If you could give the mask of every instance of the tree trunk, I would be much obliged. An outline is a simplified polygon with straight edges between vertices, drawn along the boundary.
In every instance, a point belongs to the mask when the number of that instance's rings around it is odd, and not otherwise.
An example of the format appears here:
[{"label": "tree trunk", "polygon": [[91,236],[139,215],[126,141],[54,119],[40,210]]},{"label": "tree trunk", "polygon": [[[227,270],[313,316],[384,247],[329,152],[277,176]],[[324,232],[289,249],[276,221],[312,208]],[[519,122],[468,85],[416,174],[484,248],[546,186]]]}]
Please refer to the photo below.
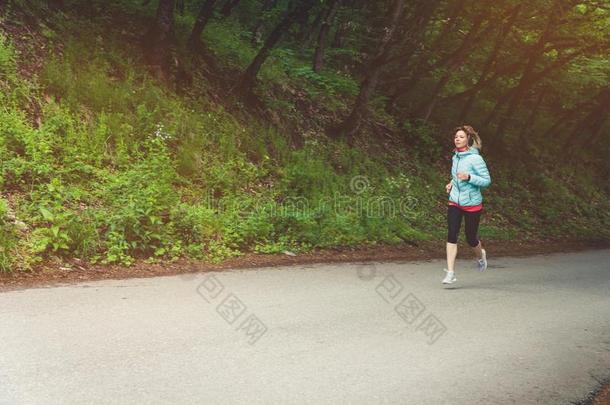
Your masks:
[{"label": "tree trunk", "polygon": [[279,23],[274,29],[266,40],[259,52],[243,74],[237,84],[237,89],[240,93],[245,94],[250,93],[255,82],[257,74],[269,55],[269,51],[275,46],[283,34],[298,17],[308,13],[314,2],[313,0],[306,0],[297,4],[292,10],[287,12]]},{"label": "tree trunk", "polygon": [[[423,109],[424,121],[427,122],[431,115],[435,105],[440,95],[446,84],[450,80],[452,71],[455,67],[461,65],[466,58],[468,49],[479,41],[473,41],[473,37],[477,34],[484,20],[485,13],[480,13],[475,19],[471,27],[465,36],[457,50],[456,50],[449,55],[441,59],[447,64],[445,73],[437,83],[431,94],[430,99]],[[492,26],[489,23],[488,28]]]},{"label": "tree trunk", "polygon": [[462,122],[466,119],[469,112],[478,93],[478,87],[487,77],[490,72],[492,67],[496,60],[499,52],[503,44],[513,27],[516,19],[521,10],[522,4],[520,4],[514,8],[506,24],[502,25],[502,27],[498,32],[493,49],[487,59],[474,87],[475,91],[471,92],[462,109],[459,116],[459,121]]},{"label": "tree trunk", "polygon": [[221,13],[225,18],[229,17],[232,11],[237,5],[240,1],[241,0],[228,0],[222,8]]},{"label": "tree trunk", "polygon": [[[400,85],[396,84],[394,91],[391,91],[390,100],[390,105],[393,107],[402,98],[411,91],[415,84],[420,78],[424,66],[429,66],[425,58],[419,58],[413,67],[410,66],[411,60],[417,50],[421,45],[421,39],[439,1],[431,1],[428,3],[423,2],[417,5],[415,11],[406,23],[407,29],[402,42],[394,48],[400,50],[399,54],[388,58],[387,62],[388,64],[400,61],[402,65],[402,70],[410,71],[409,75],[392,81],[396,83],[407,80],[405,84]],[[399,120],[404,121],[409,114],[409,110],[399,114]]]},{"label": "tree trunk", "polygon": [[438,59],[435,63],[431,64],[431,69],[435,69],[447,66],[455,66],[456,64],[453,60],[463,58],[463,53],[474,46],[478,45],[483,41],[482,36],[483,37],[491,32],[494,26],[494,19],[488,20],[486,27],[483,31],[478,31],[485,21],[486,12],[481,12],[476,16],[470,28],[458,48]]},{"label": "tree trunk", "polygon": [[322,23],[322,26],[319,33],[317,42],[317,46],[314,54],[313,69],[317,74],[323,69],[325,44],[328,33],[333,20],[341,0],[331,0],[331,2],[327,9],[328,11]]},{"label": "tree trunk", "polygon": [[332,48],[339,48],[343,47],[345,33],[349,27],[350,20],[353,20],[353,14],[354,6],[357,0],[340,0],[341,4],[344,5],[346,10],[350,10],[350,16],[347,18],[342,18],[335,31],[331,45]]},{"label": "tree trunk", "polygon": [[174,33],[174,14],[175,0],[159,0],[156,17],[153,23],[143,38],[143,44],[147,61],[159,79],[166,79],[171,61],[172,46]]},{"label": "tree trunk", "polygon": [[549,12],[546,25],[537,42],[532,47],[527,63],[519,80],[517,86],[507,92],[506,97],[502,97],[496,104],[494,108],[485,121],[485,127],[490,124],[496,113],[500,111],[505,103],[509,103],[507,111],[501,118],[496,128],[496,132],[492,142],[498,139],[502,132],[504,131],[509,118],[513,114],[517,104],[522,95],[533,85],[534,81],[532,77],[537,63],[543,57],[546,42],[553,29],[556,29],[555,23],[560,16],[561,5],[559,3],[563,0],[556,0]]},{"label": "tree trunk", "polygon": [[388,20],[388,24],[384,29],[384,34],[380,42],[377,53],[374,56],[369,64],[366,75],[360,87],[360,91],[353,108],[349,116],[344,121],[337,130],[339,136],[345,136],[350,144],[363,119],[367,113],[369,100],[376,87],[378,79],[382,69],[386,62],[390,51],[392,41],[400,19],[403,14],[404,8],[404,0],[394,0]]},{"label": "tree trunk", "polygon": [[317,14],[312,24],[308,24],[308,16],[301,16],[298,18],[300,26],[300,31],[298,37],[298,43],[300,43],[300,50],[308,49],[311,45],[312,39],[320,26],[328,9],[324,8]]},{"label": "tree trunk", "polygon": [[394,48],[400,50],[400,55],[393,57],[388,57],[387,64],[397,60],[401,60],[405,67],[408,67],[413,56],[422,45],[422,39],[425,30],[432,16],[434,10],[439,2],[438,0],[431,0],[429,3],[421,2],[417,5],[415,11],[408,20],[406,24],[407,28],[402,41]]},{"label": "tree trunk", "polygon": [[530,58],[522,74],[516,87],[507,92],[507,96],[500,99],[497,103],[492,112],[485,121],[485,125],[489,125],[496,112],[500,111],[505,103],[508,103],[508,108],[505,114],[501,117],[496,130],[495,136],[496,138],[501,135],[505,128],[509,118],[514,112],[518,101],[528,88],[533,85],[532,75],[536,64],[542,55],[539,50],[535,50],[535,53]]},{"label": "tree trunk", "polygon": [[[569,122],[573,120],[577,116],[585,109],[590,108],[595,105],[596,101],[599,96],[599,93],[594,96],[586,100],[579,103],[573,108],[569,110],[565,111],[557,118],[555,120],[554,124],[545,131],[539,138],[544,140],[552,137],[556,137],[556,134],[562,126],[570,125]],[[558,114],[553,114],[556,116]]]},{"label": "tree trunk", "polygon": [[[264,23],[264,19],[262,16],[258,18],[257,22],[253,31],[253,45],[257,45],[261,42],[263,33]],[[276,6],[277,0],[265,0],[261,11],[261,15],[263,15],[267,12],[272,9]]]},{"label": "tree trunk", "polygon": [[198,14],[197,19],[193,27],[189,40],[189,45],[198,45],[201,40],[201,35],[205,27],[209,21],[213,14],[215,3],[216,5],[217,0],[206,0],[203,4]]},{"label": "tree trunk", "polygon": [[458,0],[452,10],[450,15],[447,19],[447,21],[444,26],[441,32],[433,42],[431,46],[432,49],[437,48],[440,44],[443,39],[449,34],[456,25],[460,15],[461,14],[465,4],[465,0]]},{"label": "tree trunk", "polygon": [[344,22],[340,22],[335,31],[333,39],[331,43],[331,47],[336,48],[341,48],[343,45],[344,32],[347,28],[347,24]]},{"label": "tree trunk", "polygon": [[531,129],[534,125],[540,109],[541,104],[542,104],[548,88],[544,86],[540,91],[536,99],[532,108],[531,112],[528,117],[524,122],[519,132],[523,140],[525,140],[525,136],[529,134]]},{"label": "tree trunk", "polygon": [[63,10],[65,9],[65,5],[64,0],[48,0],[47,4],[51,10]]},{"label": "tree trunk", "polygon": [[[389,91],[391,92],[388,103],[391,109],[397,113],[397,106],[399,99],[407,95],[413,89],[415,84],[424,73],[429,70],[430,65],[428,59],[428,58],[423,57],[418,59],[416,64],[408,75],[392,81],[394,84],[394,89]],[[430,47],[431,52],[434,52],[445,39],[455,25],[464,6],[465,0],[460,0],[452,10],[451,14],[447,19],[448,23],[446,23],[441,32],[433,41],[433,43]],[[405,58],[402,53],[399,58]],[[404,84],[398,84],[404,82]]]},{"label": "tree trunk", "polygon": [[576,126],[564,143],[564,148],[569,148],[576,145],[580,145],[585,148],[589,148],[594,147],[597,140],[601,135],[601,130],[610,113],[610,88],[606,87],[597,95],[597,104],[593,110],[578,124]]},{"label": "tree trunk", "polygon": [[[574,52],[557,60],[552,64],[543,69],[538,72],[528,71],[526,68],[527,75],[523,74],[516,87],[509,89],[496,105],[490,116],[492,116],[497,112],[507,103],[510,103],[507,111],[501,119],[500,124],[498,125],[496,133],[499,134],[504,130],[507,122],[514,112],[522,97],[531,87],[541,80],[545,78],[552,72],[564,66],[571,61],[579,56],[585,54],[588,50],[595,49],[596,45],[593,45]],[[485,123],[489,124],[490,120]]]}]

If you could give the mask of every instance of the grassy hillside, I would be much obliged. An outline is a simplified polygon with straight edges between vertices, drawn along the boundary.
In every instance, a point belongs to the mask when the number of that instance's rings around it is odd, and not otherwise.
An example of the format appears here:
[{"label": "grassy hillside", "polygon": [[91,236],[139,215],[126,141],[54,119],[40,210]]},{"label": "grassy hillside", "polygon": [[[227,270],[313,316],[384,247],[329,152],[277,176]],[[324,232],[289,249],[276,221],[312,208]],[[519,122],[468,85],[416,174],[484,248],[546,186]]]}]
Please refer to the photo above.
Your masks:
[{"label": "grassy hillside", "polygon": [[[25,1],[7,9],[0,23],[0,219],[0,270],[28,270],[51,258],[77,258],[92,262],[131,264],[136,259],[170,260],[181,256],[216,261],[248,251],[264,253],[380,243],[398,244],[445,238],[446,193],[443,188],[448,181],[453,137],[431,124],[415,122],[397,132],[393,118],[373,104],[373,124],[364,129],[354,146],[327,137],[325,127],[347,113],[359,86],[357,79],[330,69],[317,75],[309,66],[310,55],[279,47],[263,68],[256,91],[260,102],[249,105],[226,93],[226,79],[244,69],[256,51],[248,37],[244,37],[238,18],[212,22],[204,33],[208,49],[195,56],[184,45],[194,18],[189,12],[177,19],[178,51],[192,82],[185,87],[156,80],[142,63],[139,39],[155,9],[124,0],[50,13],[46,8]],[[501,156],[486,156],[494,182],[486,192],[480,233],[482,240],[553,238],[610,239],[610,208],[607,178],[584,160],[570,158],[570,151],[547,149],[520,149]]]}]

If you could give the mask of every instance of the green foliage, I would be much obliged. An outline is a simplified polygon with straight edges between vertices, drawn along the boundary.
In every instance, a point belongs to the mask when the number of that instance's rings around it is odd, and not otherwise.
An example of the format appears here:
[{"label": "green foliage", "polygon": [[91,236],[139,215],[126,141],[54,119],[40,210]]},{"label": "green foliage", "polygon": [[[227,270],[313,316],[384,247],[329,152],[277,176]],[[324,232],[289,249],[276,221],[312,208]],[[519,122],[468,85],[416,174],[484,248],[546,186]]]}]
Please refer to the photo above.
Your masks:
[{"label": "green foliage", "polygon": [[346,97],[353,97],[357,95],[359,89],[357,82],[350,77],[332,72],[315,73],[310,65],[301,65],[297,67],[290,67],[288,70],[288,75],[296,79],[300,79],[297,83],[304,88],[309,98],[313,99],[314,101],[323,103],[331,111],[336,111],[347,107],[343,99]]},{"label": "green foliage", "polygon": [[7,78],[11,78],[16,74],[15,52],[13,47],[4,34],[0,33],[0,78],[5,81]]},{"label": "green foliage", "polygon": [[99,192],[99,197],[108,211],[105,222],[106,228],[105,238],[106,246],[109,252],[106,257],[107,262],[125,261],[133,252],[153,253],[159,255],[175,250],[174,241],[174,225],[169,219],[171,209],[178,203],[179,198],[172,188],[176,178],[170,157],[162,140],[158,138],[150,138],[143,144],[142,159],[134,162],[129,168],[110,177],[108,182]]},{"label": "green foliage", "polygon": [[18,236],[14,226],[10,222],[7,217],[8,207],[6,200],[0,198],[0,272],[7,272],[12,271],[15,264],[16,249],[18,242]]},{"label": "green foliage", "polygon": [[434,159],[440,155],[442,150],[441,144],[446,144],[450,139],[448,135],[445,139],[439,139],[439,131],[432,126],[420,120],[404,121],[402,130],[412,146],[412,151],[419,159],[430,160]]},{"label": "green foliage", "polygon": [[21,80],[18,74],[17,63],[17,54],[13,45],[4,33],[0,32],[0,103],[4,106],[13,106],[26,104],[31,102],[31,94],[33,83],[28,82]]},{"label": "green foliage", "polygon": [[256,51],[244,35],[243,28],[237,23],[230,21],[220,23],[213,21],[208,23],[206,29],[203,34],[203,38],[206,44],[209,44],[211,50],[218,59],[223,61],[228,67],[235,68],[242,70],[249,65],[249,64],[256,55]]},{"label": "green foliage", "polygon": [[[19,73],[17,52],[5,35],[0,35],[0,271],[25,268],[44,259],[78,257],[87,261],[128,265],[145,258],[172,260],[184,256],[216,262],[250,251],[261,253],[304,252],[312,249],[365,244],[390,244],[444,238],[449,162],[438,159],[448,154],[450,140],[436,125],[413,118],[401,123],[388,111],[389,99],[381,90],[370,101],[370,121],[395,134],[409,148],[397,154],[392,143],[363,129],[369,151],[329,140],[320,128],[349,111],[362,79],[345,67],[363,62],[363,51],[352,36],[349,48],[328,50],[325,69],[318,74],[311,69],[311,49],[298,49],[287,40],[274,49],[260,72],[257,90],[273,123],[252,114],[236,101],[221,106],[205,76],[196,73],[190,95],[178,95],[166,84],[155,81],[141,65],[139,46],[105,30],[106,6],[133,19],[154,16],[154,7],[122,0],[109,3],[93,2],[99,16],[87,20],[73,16],[41,26],[41,35],[52,44],[62,43],[61,52],[51,52],[38,75],[25,80]],[[610,239],[610,206],[598,179],[570,166],[550,172],[535,161],[522,168],[492,162],[493,185],[485,194],[486,213],[481,226],[481,237],[503,240],[546,235]],[[255,4],[243,4],[241,18],[211,21],[202,36],[222,72],[232,75],[242,71],[257,53],[243,19]],[[565,107],[574,107],[580,100],[568,96],[607,83],[608,62],[594,57],[578,59],[546,85],[558,94],[566,95]],[[464,65],[450,78],[445,92],[463,91],[470,87],[478,70]],[[190,12],[177,18],[177,34],[181,43],[187,38],[197,7],[192,3]],[[473,116],[493,108],[493,99],[482,96],[473,109]],[[439,68],[418,82],[426,90],[445,73]],[[264,15],[267,30],[278,20],[283,7],[278,7]],[[536,41],[535,29],[519,32],[524,44]],[[304,143],[297,149],[288,135],[292,130]],[[485,54],[474,51],[471,60],[482,65]],[[544,54],[545,61],[555,61],[560,55],[555,52]],[[586,17],[594,11],[578,6],[575,11]],[[539,158],[546,156],[539,144],[533,146]],[[16,219],[8,217],[10,199]],[[187,60],[186,50],[178,47],[179,56]],[[17,229],[17,220],[26,223],[27,229]],[[505,85],[516,85],[515,78],[507,78]]]}]

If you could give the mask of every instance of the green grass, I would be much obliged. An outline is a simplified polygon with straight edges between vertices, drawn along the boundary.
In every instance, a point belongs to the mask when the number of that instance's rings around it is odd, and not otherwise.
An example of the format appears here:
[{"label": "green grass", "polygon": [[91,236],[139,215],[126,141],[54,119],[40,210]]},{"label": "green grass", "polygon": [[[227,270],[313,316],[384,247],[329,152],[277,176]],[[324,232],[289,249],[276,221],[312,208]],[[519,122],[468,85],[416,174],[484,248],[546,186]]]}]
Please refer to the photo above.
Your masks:
[{"label": "green grass", "polygon": [[[38,78],[28,82],[18,74],[16,52],[8,39],[0,35],[0,160],[2,192],[11,192],[14,214],[29,227],[19,231],[8,215],[8,200],[0,199],[0,271],[27,270],[45,259],[77,257],[92,262],[131,264],[140,257],[173,260],[181,256],[217,261],[249,251],[272,253],[287,250],[302,252],[315,248],[425,240],[445,238],[446,195],[443,188],[450,170],[435,163],[445,150],[433,127],[419,122],[409,123],[405,129],[414,141],[415,153],[376,154],[333,141],[314,131],[304,135],[304,146],[296,151],[290,146],[288,130],[241,111],[232,113],[203,95],[181,97],[151,78],[136,57],[137,47],[110,35],[99,45],[100,26],[82,21],[75,25],[68,18],[59,25],[63,31],[46,37],[64,41],[63,56],[46,59]],[[609,201],[591,178],[582,177],[576,182],[566,181],[569,171],[534,175],[531,168],[497,167],[493,174],[493,186],[485,193],[486,217],[480,231],[482,238],[509,240],[519,236],[609,237]],[[266,105],[298,123],[309,118],[295,106],[291,90],[328,113],[345,110],[358,90],[356,79],[328,70],[316,75],[304,56],[279,48],[265,65],[260,80],[262,88],[271,90],[265,97]],[[211,23],[203,35],[218,60],[228,69],[243,69],[257,52],[238,24],[230,20]],[[28,105],[39,105],[41,126],[34,125],[28,115]],[[389,121],[377,100],[376,119]],[[191,18],[187,15],[178,25],[183,36]]]}]

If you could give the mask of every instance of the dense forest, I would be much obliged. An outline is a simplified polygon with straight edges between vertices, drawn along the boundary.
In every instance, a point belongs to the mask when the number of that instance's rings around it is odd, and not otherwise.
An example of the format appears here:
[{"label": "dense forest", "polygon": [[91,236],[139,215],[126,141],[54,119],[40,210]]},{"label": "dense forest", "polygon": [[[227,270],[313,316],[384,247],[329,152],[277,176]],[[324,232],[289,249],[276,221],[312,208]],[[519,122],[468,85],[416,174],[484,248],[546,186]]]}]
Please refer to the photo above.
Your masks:
[{"label": "dense forest", "polygon": [[180,257],[216,261],[247,252],[269,253],[376,244],[410,244],[445,238],[447,196],[443,186],[449,181],[454,127],[466,123],[477,129],[483,141],[482,151],[494,180],[485,195],[480,234],[483,240],[585,239],[610,241],[610,119],[610,2],[589,0],[474,1],[456,0],[91,0],[1,0],[0,11],[0,270],[29,270],[45,262],[77,260],[131,265],[135,260],[172,260]]}]

